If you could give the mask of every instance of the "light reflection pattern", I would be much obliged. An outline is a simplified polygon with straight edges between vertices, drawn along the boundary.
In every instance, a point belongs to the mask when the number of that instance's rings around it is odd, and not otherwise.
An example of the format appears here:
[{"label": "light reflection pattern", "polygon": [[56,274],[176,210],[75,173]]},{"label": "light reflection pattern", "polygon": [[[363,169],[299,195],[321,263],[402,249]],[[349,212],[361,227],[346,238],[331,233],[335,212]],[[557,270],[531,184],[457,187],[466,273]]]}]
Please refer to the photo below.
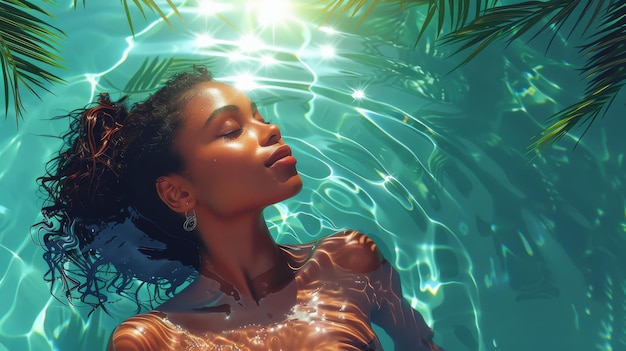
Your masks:
[{"label": "light reflection pattern", "polygon": [[[441,350],[431,343],[432,332],[421,317],[413,313],[401,296],[397,295],[398,277],[387,262],[381,264],[375,243],[361,233],[347,232],[327,238],[314,246],[306,245],[293,249],[283,248],[290,257],[296,276],[285,288],[260,299],[254,313],[246,312],[244,320],[239,317],[240,310],[237,306],[238,299],[224,294],[211,304],[230,306],[227,312],[212,312],[200,314],[188,314],[153,312],[131,318],[120,326],[114,337],[115,344],[123,349],[125,345],[145,344],[145,349],[182,350],[323,350],[327,351],[338,350],[370,351],[382,350],[381,345],[368,321],[370,317],[374,320],[380,320],[382,325],[388,326],[402,349],[421,350]],[[193,325],[194,331],[185,325]]]},{"label": "light reflection pattern", "polygon": [[[17,131],[9,118],[0,130],[0,292],[0,350],[84,350],[104,345],[112,329],[130,314],[134,307],[122,298],[110,307],[113,318],[97,312],[89,316],[78,306],[65,306],[52,298],[41,278],[46,269],[29,234],[29,226],[40,219],[34,179],[59,143],[46,135],[60,135],[66,124],[48,117],[88,103],[101,91],[118,91],[146,58],[177,56],[192,59],[202,58],[221,80],[245,87],[266,115],[279,124],[299,161],[306,188],[295,198],[267,209],[266,216],[277,242],[305,243],[349,227],[369,234],[402,277],[404,298],[434,327],[438,343],[450,350],[524,350],[528,349],[615,350],[626,347],[626,289],[624,269],[624,162],[622,125],[604,128],[580,141],[575,134],[530,161],[523,152],[528,137],[541,129],[544,115],[569,103],[582,88],[570,57],[551,58],[518,41],[506,51],[451,73],[455,58],[428,39],[413,49],[414,36],[424,16],[418,8],[395,16],[392,6],[382,6],[370,20],[358,26],[353,21],[313,23],[311,14],[298,12],[303,3],[293,0],[282,20],[263,21],[258,10],[244,1],[190,1],[180,6],[186,22],[171,17],[174,31],[159,19],[148,21],[129,38],[124,17],[111,24],[109,13],[118,10],[117,3],[93,2],[83,15],[70,7],[57,13],[66,34],[69,72],[63,73],[69,84],[52,88],[56,97],[25,102],[30,113]],[[573,49],[561,36],[558,41],[564,56]],[[257,39],[253,44],[241,40],[250,35]],[[360,89],[365,93],[358,100],[353,94]],[[389,32],[391,22],[400,29]],[[381,337],[383,347],[391,345]]]}]

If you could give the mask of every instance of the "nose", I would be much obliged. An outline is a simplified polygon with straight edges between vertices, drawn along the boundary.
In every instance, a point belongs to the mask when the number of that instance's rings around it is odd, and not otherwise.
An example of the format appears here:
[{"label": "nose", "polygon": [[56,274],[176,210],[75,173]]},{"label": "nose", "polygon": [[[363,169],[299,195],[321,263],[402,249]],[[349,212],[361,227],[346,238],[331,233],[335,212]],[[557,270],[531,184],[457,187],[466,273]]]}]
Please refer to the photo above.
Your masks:
[{"label": "nose", "polygon": [[264,146],[272,145],[279,142],[282,138],[281,134],[280,129],[276,124],[264,124],[259,128],[262,128],[261,137],[260,143]]}]

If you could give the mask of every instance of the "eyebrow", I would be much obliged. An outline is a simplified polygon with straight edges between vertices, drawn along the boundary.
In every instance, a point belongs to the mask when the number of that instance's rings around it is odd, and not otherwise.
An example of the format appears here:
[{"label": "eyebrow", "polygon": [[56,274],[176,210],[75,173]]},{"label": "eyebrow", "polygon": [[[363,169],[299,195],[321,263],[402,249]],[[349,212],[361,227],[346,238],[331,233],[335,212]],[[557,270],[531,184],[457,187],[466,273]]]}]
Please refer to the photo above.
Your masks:
[{"label": "eyebrow", "polygon": [[[203,126],[204,127],[205,127],[210,124],[210,122],[214,119],[219,115],[226,112],[236,112],[241,111],[239,107],[235,105],[225,105],[214,110],[209,116],[205,122]],[[252,102],[251,103],[251,109],[255,114],[255,111],[258,111],[256,103]]]}]

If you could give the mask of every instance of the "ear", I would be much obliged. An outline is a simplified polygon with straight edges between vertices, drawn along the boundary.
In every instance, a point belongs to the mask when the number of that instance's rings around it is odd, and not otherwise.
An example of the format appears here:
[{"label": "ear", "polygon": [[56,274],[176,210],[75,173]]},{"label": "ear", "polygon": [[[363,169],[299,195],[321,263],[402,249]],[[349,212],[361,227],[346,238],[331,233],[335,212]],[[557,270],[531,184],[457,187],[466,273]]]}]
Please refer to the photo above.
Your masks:
[{"label": "ear", "polygon": [[187,211],[195,206],[195,199],[192,194],[185,179],[177,175],[171,175],[167,176],[163,176],[158,178],[155,185],[159,197],[169,208],[176,212],[181,213]]}]

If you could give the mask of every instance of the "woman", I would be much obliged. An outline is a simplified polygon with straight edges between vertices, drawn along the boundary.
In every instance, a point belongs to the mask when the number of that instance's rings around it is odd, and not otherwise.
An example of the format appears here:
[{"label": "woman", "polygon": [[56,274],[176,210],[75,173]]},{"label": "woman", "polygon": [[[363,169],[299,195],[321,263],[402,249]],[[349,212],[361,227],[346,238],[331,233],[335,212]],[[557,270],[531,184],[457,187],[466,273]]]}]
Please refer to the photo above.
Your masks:
[{"label": "woman", "polygon": [[[214,81],[207,69],[199,68],[193,73],[179,73],[146,101],[128,110],[122,102],[112,103],[106,94],[101,95],[97,105],[69,113],[74,119],[71,130],[65,137],[67,146],[53,161],[46,176],[40,179],[43,189],[47,191],[51,205],[44,207],[46,259],[50,267],[47,280],[62,282],[69,298],[77,292],[82,300],[96,307],[106,307],[106,289],[127,295],[134,278],[162,287],[172,297],[148,313],[139,314],[121,323],[111,336],[107,350],[383,350],[369,322],[373,322],[384,328],[395,342],[397,350],[439,350],[432,340],[433,335],[421,316],[404,302],[397,273],[378,251],[374,242],[359,232],[345,231],[311,244],[297,245],[279,245],[273,241],[262,214],[264,208],[298,193],[302,185],[291,150],[284,142],[277,126],[266,121],[246,95],[229,85]],[[178,261],[181,267],[193,267],[197,272],[193,281],[181,291],[176,290],[185,280],[167,269],[145,270],[145,264],[124,253],[135,244],[132,235],[116,230],[116,226],[129,216],[155,244],[152,249],[140,244],[138,249],[152,260]],[[117,254],[106,253],[106,245],[116,247]],[[117,273],[110,273],[110,264],[115,267]]]}]

